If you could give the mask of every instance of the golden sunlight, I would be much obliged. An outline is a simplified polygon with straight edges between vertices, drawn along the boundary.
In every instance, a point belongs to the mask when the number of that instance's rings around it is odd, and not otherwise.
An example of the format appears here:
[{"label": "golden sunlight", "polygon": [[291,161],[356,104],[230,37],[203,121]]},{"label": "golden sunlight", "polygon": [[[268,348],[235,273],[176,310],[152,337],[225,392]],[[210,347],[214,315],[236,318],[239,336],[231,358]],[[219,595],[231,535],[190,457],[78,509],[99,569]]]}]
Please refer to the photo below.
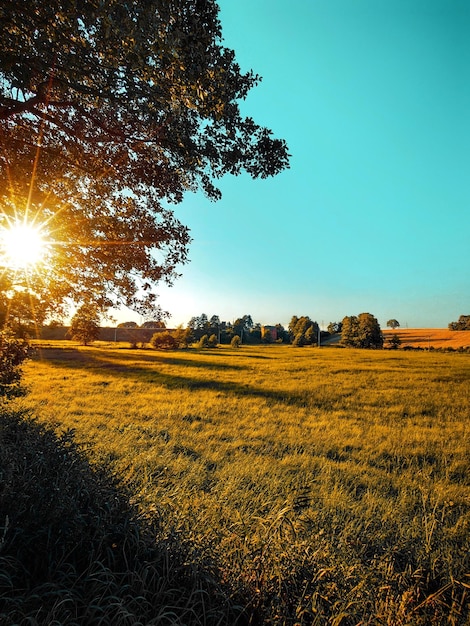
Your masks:
[{"label": "golden sunlight", "polygon": [[1,264],[5,267],[18,270],[33,268],[43,260],[47,244],[40,226],[25,221],[9,225],[0,230],[0,246]]}]

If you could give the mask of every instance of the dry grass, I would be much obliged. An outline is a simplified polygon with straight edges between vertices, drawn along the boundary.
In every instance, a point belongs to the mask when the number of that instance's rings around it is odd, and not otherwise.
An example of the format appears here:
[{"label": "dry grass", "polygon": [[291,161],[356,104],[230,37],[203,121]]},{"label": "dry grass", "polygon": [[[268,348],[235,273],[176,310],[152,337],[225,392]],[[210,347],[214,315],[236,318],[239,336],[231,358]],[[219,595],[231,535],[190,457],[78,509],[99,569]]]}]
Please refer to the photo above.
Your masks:
[{"label": "dry grass", "polygon": [[425,626],[463,626],[468,621],[470,505],[470,355],[464,354],[271,347],[161,353],[100,348],[44,349],[26,371],[32,393],[22,404],[33,409],[41,422],[59,430],[71,429],[92,464],[107,469],[125,485],[135,505],[145,514],[158,515],[161,538],[177,534],[190,549],[189,562],[212,563],[223,585],[241,598],[253,623],[282,624]]},{"label": "dry grass", "polygon": [[401,347],[409,346],[413,347],[430,348],[452,348],[454,349],[470,347],[470,331],[453,331],[446,329],[408,329],[398,328],[394,330],[387,329],[382,331],[386,341],[392,336],[397,334],[401,341]]}]

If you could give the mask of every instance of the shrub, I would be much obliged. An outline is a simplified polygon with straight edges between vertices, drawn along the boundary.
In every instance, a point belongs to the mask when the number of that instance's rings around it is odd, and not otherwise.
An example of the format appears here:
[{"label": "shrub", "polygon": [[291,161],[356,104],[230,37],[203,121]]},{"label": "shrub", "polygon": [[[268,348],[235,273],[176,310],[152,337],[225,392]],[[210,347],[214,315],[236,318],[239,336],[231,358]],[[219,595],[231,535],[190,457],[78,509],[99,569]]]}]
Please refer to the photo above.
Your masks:
[{"label": "shrub", "polygon": [[176,350],[178,347],[178,341],[168,332],[160,332],[153,335],[150,342],[153,347],[158,350]]},{"label": "shrub", "polygon": [[0,331],[0,395],[4,400],[8,400],[14,397],[25,395],[26,389],[21,384],[22,371],[21,367],[23,363],[30,355],[31,349],[28,343],[24,340],[15,338],[7,331]]},{"label": "shrub", "polygon": [[234,335],[231,341],[231,347],[235,349],[237,349],[240,347],[241,343],[241,339],[239,335]]},{"label": "shrub", "polygon": [[209,347],[209,341],[207,333],[200,338],[200,339],[197,345],[198,348],[201,349]]}]

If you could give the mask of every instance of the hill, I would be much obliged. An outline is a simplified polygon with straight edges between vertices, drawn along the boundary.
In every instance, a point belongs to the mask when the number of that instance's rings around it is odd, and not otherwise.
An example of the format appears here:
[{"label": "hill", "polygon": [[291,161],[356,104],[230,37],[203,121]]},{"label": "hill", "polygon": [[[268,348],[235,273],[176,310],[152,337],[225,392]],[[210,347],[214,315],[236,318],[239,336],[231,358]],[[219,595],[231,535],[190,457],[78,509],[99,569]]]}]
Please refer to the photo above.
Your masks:
[{"label": "hill", "polygon": [[386,342],[393,335],[398,335],[401,341],[401,347],[409,346],[419,348],[417,347],[427,348],[431,347],[436,348],[450,348],[457,349],[463,347],[470,347],[470,331],[453,331],[446,329],[430,329],[426,328],[418,329],[398,328],[394,330],[388,329],[382,331]]}]

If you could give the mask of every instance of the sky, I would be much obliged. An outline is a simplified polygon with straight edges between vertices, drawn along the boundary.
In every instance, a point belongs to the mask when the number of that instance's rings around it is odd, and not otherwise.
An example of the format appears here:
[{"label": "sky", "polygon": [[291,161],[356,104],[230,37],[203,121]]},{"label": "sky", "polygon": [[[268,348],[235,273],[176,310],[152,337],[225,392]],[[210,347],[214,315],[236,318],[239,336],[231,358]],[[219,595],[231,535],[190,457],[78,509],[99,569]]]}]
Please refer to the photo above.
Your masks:
[{"label": "sky", "polygon": [[[247,176],[225,177],[219,184],[224,198],[214,204],[201,194],[190,194],[175,210],[177,217],[191,229],[190,264],[181,267],[182,275],[171,288],[160,287],[160,306],[171,313],[167,326],[186,325],[190,318],[205,313],[229,322],[249,313],[255,322],[287,325],[293,315],[307,315],[323,327],[348,315],[371,312],[384,328],[388,319],[397,319],[403,327],[444,327],[470,311],[470,5],[467,0],[220,0],[219,7],[225,46],[234,49],[242,71],[252,70],[264,78],[242,104],[242,112],[287,141],[291,158],[290,169],[270,179],[253,180]],[[131,313],[121,319],[136,319]]]}]

